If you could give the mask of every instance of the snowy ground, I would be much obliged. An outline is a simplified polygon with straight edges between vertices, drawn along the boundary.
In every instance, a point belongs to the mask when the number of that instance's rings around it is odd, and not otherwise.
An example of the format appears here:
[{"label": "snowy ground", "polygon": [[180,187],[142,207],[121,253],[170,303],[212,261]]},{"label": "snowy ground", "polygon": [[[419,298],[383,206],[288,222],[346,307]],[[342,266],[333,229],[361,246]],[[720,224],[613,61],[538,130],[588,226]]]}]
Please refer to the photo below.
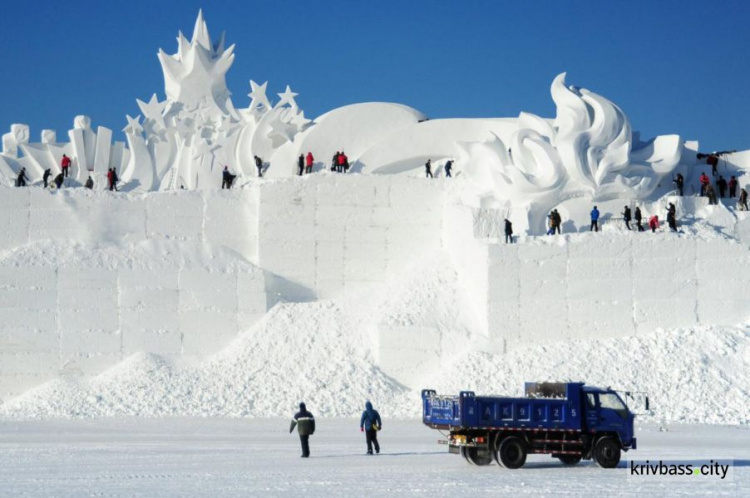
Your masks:
[{"label": "snowy ground", "polygon": [[494,464],[488,467],[472,467],[437,443],[438,432],[426,428],[417,420],[387,421],[381,436],[382,454],[372,457],[365,456],[365,444],[355,419],[320,419],[318,432],[311,439],[312,458],[301,460],[297,436],[288,434],[287,419],[162,419],[119,419],[28,421],[0,421],[0,481],[4,496],[300,496],[461,496],[517,494],[526,495],[595,495],[601,493],[644,496],[708,494],[750,496],[750,429],[724,426],[673,425],[665,433],[650,425],[638,429],[639,449],[625,457],[695,464],[705,459],[734,458],[731,480],[697,476],[674,480],[659,477],[629,478],[626,469],[602,470],[589,463],[566,469],[548,456],[533,456],[525,468],[514,472],[500,469]]}]

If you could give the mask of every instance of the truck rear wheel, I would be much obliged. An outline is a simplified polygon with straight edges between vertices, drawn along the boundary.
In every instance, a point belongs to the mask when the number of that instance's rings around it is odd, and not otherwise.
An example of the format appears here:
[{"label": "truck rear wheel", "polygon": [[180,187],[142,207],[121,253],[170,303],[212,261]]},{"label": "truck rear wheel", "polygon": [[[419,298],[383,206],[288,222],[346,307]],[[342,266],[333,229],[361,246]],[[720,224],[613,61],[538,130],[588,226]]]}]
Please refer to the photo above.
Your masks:
[{"label": "truck rear wheel", "polygon": [[484,466],[489,465],[492,461],[492,454],[488,451],[479,451],[478,448],[470,447],[461,447],[461,455],[471,464],[479,466]]},{"label": "truck rear wheel", "polygon": [[617,441],[614,438],[606,436],[599,439],[595,444],[592,455],[594,461],[599,467],[606,468],[614,468],[619,464],[621,456],[621,450]]},{"label": "truck rear wheel", "polygon": [[557,458],[565,465],[570,466],[578,464],[582,459],[581,455],[560,454],[556,455],[553,455]]},{"label": "truck rear wheel", "polygon": [[515,436],[510,436],[501,441],[495,453],[495,458],[500,466],[510,469],[516,469],[522,467],[525,463],[527,455],[526,445],[523,440]]}]

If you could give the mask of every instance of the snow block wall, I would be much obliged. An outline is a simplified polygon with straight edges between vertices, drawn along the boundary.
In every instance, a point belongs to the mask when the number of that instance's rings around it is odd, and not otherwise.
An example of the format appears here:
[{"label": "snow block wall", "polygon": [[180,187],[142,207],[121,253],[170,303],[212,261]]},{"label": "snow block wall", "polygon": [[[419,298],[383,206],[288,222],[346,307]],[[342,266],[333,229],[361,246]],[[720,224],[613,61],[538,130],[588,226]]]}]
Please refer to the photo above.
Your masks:
[{"label": "snow block wall", "polygon": [[322,299],[360,290],[374,283],[381,283],[424,255],[442,248],[442,221],[443,191],[438,184],[430,184],[418,179],[387,176],[318,175],[305,177],[300,181],[284,181],[264,185],[260,192],[257,265],[281,278],[282,294],[290,300]]},{"label": "snow block wall", "polygon": [[592,338],[620,337],[655,333],[660,328],[690,327],[697,324],[734,325],[746,321],[750,313],[750,304],[742,298],[742,289],[750,285],[750,252],[746,245],[723,239],[709,240],[680,237],[667,233],[626,235],[565,242],[561,239],[542,244],[488,245],[488,279],[487,312],[490,339],[508,346],[523,343]]}]

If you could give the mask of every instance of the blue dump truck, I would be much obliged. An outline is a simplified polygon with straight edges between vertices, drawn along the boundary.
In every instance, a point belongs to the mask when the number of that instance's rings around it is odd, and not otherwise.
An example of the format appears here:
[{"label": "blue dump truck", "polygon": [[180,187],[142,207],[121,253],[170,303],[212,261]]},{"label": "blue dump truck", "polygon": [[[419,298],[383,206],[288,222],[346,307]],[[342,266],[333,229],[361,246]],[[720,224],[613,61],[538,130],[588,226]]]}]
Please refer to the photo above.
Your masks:
[{"label": "blue dump truck", "polygon": [[525,383],[525,397],[476,396],[474,392],[462,391],[458,395],[442,396],[429,389],[422,390],[423,412],[423,423],[434,429],[449,431],[447,443],[451,453],[460,454],[471,464],[488,466],[494,458],[500,466],[511,469],[523,467],[528,454],[550,454],[566,465],[575,465],[583,459],[591,459],[598,465],[605,468],[617,467],[622,452],[637,448],[634,433],[634,416],[616,391],[589,386],[579,383]]}]

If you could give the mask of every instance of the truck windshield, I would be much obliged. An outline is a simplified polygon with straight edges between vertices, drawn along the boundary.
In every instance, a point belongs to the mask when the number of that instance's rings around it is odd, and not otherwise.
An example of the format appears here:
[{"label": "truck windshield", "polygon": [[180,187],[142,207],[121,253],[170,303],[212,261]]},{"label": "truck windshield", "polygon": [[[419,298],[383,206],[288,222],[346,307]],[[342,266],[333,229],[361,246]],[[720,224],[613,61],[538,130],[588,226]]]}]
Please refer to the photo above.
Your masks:
[{"label": "truck windshield", "polygon": [[599,396],[600,404],[601,408],[606,409],[610,409],[616,412],[619,416],[623,418],[627,418],[628,414],[627,408],[617,395],[613,393],[601,393]]}]

